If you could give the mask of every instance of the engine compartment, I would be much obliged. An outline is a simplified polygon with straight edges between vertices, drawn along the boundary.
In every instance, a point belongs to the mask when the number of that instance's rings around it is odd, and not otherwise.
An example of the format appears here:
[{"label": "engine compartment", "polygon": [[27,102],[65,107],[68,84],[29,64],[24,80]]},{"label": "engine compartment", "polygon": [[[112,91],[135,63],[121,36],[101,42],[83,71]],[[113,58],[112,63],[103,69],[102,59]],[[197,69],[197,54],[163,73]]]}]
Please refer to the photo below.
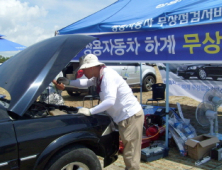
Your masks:
[{"label": "engine compartment", "polygon": [[[35,101],[29,108],[25,113],[23,117],[21,118],[41,118],[49,116],[56,116],[60,115],[73,114],[77,113],[78,109],[79,108],[63,105],[47,104],[43,102]],[[10,100],[9,100],[2,98],[0,100],[0,104],[6,108],[6,109],[8,108],[10,104]],[[10,115],[10,116],[18,118],[17,116],[13,116],[11,112]]]},{"label": "engine compartment", "polygon": [[53,116],[69,114],[73,114],[77,113],[78,109],[79,108],[74,107],[70,107],[65,105],[63,105],[47,104],[43,102],[34,102],[27,111],[26,110],[25,116],[31,118],[38,118],[42,117]]}]

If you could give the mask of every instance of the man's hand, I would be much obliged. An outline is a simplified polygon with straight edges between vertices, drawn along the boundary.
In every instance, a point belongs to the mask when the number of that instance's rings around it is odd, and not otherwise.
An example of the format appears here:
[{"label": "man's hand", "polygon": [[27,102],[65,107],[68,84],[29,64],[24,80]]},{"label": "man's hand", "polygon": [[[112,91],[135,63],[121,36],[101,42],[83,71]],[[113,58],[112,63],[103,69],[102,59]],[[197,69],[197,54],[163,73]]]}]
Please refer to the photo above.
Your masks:
[{"label": "man's hand", "polygon": [[83,114],[87,116],[91,116],[90,110],[87,108],[80,108],[77,113]]},{"label": "man's hand", "polygon": [[55,80],[52,81],[55,86],[58,90],[64,90],[65,89],[65,85],[63,83],[59,83]]},{"label": "man's hand", "polygon": [[70,84],[70,80],[64,77],[60,77],[57,79],[57,83],[62,83],[66,85],[69,85]]}]

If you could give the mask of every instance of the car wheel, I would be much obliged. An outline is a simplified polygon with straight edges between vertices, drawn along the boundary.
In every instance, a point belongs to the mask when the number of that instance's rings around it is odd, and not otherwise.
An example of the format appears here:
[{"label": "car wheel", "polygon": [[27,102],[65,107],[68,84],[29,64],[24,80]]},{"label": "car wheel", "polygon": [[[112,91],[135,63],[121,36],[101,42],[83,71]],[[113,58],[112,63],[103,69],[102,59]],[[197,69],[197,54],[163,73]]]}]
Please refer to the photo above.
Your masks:
[{"label": "car wheel", "polygon": [[152,85],[156,83],[156,81],[154,77],[155,76],[150,75],[146,75],[143,80],[142,89],[142,90],[148,92],[146,91],[151,91],[152,89]]},{"label": "car wheel", "polygon": [[189,79],[189,76],[182,76],[184,80],[185,79]]},{"label": "car wheel", "polygon": [[80,96],[81,92],[79,92],[67,91],[67,93],[71,96]]},{"label": "car wheel", "polygon": [[206,70],[200,69],[198,73],[198,78],[202,80],[205,80],[207,76],[206,72],[204,71]]},{"label": "car wheel", "polygon": [[213,80],[217,80],[219,78],[217,77],[212,77]]},{"label": "car wheel", "polygon": [[53,158],[49,163],[48,168],[45,169],[47,170],[76,170],[80,169],[87,170],[102,170],[100,163],[97,157],[94,152],[87,148],[82,147],[78,147],[76,148],[75,148],[70,151],[70,149],[65,150]]}]

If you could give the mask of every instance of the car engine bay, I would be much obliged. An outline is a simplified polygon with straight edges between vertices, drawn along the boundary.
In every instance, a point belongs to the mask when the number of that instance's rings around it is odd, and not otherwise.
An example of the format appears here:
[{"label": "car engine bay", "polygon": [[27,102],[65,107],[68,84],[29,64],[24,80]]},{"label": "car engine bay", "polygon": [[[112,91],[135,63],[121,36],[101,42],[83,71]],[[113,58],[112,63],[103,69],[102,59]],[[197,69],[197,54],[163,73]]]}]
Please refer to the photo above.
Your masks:
[{"label": "car engine bay", "polygon": [[[76,114],[78,110],[78,108],[69,106],[63,105],[47,104],[43,102],[35,101],[29,108],[26,112],[22,118],[41,118],[49,116],[54,116],[70,114]],[[0,104],[6,108],[6,109],[8,108],[10,104],[10,100],[4,99],[5,98],[0,98]],[[10,116],[14,118],[14,117],[11,113]]]},{"label": "car engine bay", "polygon": [[63,105],[47,104],[43,102],[34,102],[30,107],[25,114],[25,116],[27,116],[31,118],[36,118],[49,116],[53,116],[69,114],[73,114],[77,113],[78,109],[79,108],[74,107],[70,107],[70,106]]}]

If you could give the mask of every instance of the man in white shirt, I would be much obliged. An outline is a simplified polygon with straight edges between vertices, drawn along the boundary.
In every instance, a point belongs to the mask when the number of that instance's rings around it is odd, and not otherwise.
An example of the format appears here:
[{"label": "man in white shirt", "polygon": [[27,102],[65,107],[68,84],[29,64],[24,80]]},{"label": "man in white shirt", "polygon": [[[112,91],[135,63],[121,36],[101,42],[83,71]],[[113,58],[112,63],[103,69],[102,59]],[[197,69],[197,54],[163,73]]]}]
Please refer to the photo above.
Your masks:
[{"label": "man in white shirt", "polygon": [[113,118],[114,122],[118,125],[120,136],[124,146],[123,156],[126,167],[127,170],[138,170],[140,161],[141,153],[142,131],[143,130],[144,116],[143,110],[140,104],[137,99],[134,95],[131,89],[123,78],[115,71],[110,68],[107,68],[104,63],[99,62],[98,57],[92,54],[88,54],[80,58],[80,68],[88,79],[84,79],[70,80],[61,76],[57,81],[65,84],[74,86],[79,87],[88,87],[96,84],[98,94],[99,92],[101,103],[93,108],[80,108],[78,112],[87,116],[90,116],[105,111]]}]

